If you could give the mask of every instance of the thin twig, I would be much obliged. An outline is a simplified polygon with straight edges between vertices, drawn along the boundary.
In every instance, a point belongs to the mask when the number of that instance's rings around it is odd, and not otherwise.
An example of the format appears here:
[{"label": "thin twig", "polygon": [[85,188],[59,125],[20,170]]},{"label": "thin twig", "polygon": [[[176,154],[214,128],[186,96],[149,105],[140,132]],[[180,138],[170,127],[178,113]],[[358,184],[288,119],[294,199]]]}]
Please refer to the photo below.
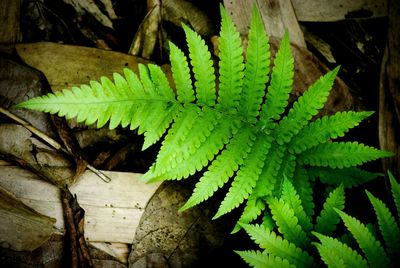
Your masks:
[{"label": "thin twig", "polygon": [[23,126],[35,135],[42,139],[44,141],[55,149],[64,151],[61,145],[56,141],[50,137],[49,137],[44,133],[38,129],[36,128],[28,122],[21,118],[15,115],[7,110],[0,107],[0,112]]},{"label": "thin twig", "polygon": [[[1,113],[18,123],[27,129],[32,133],[44,141],[56,150],[62,151],[64,153],[71,155],[71,153],[60,145],[60,143],[59,143],[40,130],[36,128],[28,122],[14,114],[5,109],[1,107],[0,108],[0,113]],[[112,180],[108,176],[99,170],[88,164],[87,168],[95,174],[106,183],[108,183]]]}]

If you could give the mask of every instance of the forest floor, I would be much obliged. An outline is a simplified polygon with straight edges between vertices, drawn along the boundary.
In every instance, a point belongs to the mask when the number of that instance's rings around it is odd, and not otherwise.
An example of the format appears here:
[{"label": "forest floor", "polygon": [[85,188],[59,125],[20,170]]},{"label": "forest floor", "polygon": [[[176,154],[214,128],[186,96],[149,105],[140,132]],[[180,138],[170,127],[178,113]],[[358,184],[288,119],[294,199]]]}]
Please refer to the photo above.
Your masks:
[{"label": "forest floor", "polygon": [[[7,14],[0,13],[0,21],[8,21],[2,32],[0,51],[0,160],[1,217],[11,217],[7,211],[13,212],[13,219],[0,225],[0,234],[10,232],[6,239],[0,237],[0,267],[59,267],[66,264],[83,266],[110,267],[185,267],[196,262],[198,267],[245,266],[244,262],[232,251],[236,249],[248,249],[255,247],[245,234],[228,235],[233,223],[239,214],[235,213],[218,222],[210,220],[220,196],[186,214],[178,214],[177,210],[190,194],[194,182],[156,184],[143,186],[136,179],[146,171],[155,159],[160,143],[142,152],[143,138],[134,131],[120,127],[113,130],[94,128],[39,113],[16,110],[11,106],[29,98],[87,83],[128,67],[137,70],[137,63],[155,62],[169,73],[167,40],[171,40],[181,48],[186,48],[180,21],[187,23],[203,36],[212,51],[216,51],[215,37],[219,31],[219,2],[164,0],[161,7],[155,5],[158,1],[121,0],[84,1],[70,0],[36,1],[0,1],[9,8]],[[345,137],[379,148],[378,130],[381,72],[381,67],[387,39],[388,19],[387,14],[373,16],[354,11],[346,17],[329,21],[298,21],[309,53],[304,55],[301,49],[293,47],[300,78],[306,77],[295,85],[300,92],[324,71],[341,65],[336,94],[324,112],[329,113],[346,108],[378,112]],[[353,190],[350,203],[357,204],[366,200],[363,190]],[[365,167],[370,171],[383,172],[380,161]],[[383,194],[386,190],[382,184],[371,183],[365,186],[375,188]],[[26,120],[37,132],[33,134],[23,126]],[[354,215],[360,215],[357,206],[350,207]],[[20,230],[14,231],[16,223],[24,225]]]}]

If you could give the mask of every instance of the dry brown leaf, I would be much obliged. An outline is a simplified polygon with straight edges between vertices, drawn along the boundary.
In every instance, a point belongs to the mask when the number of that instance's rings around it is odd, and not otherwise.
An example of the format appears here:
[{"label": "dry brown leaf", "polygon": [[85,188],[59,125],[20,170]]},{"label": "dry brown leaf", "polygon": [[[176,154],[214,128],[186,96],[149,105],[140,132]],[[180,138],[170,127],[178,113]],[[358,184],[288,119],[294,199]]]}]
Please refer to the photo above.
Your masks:
[{"label": "dry brown leaf", "polygon": [[297,17],[299,21],[325,22],[342,20],[348,18],[373,18],[387,16],[387,0],[334,0],[336,1],[328,0],[291,0]]},{"label": "dry brown leaf", "polygon": [[53,91],[55,91],[74,86],[79,86],[83,84],[87,84],[92,80],[98,80],[102,75],[111,78],[114,72],[122,73],[123,68],[128,67],[137,72],[137,63],[149,63],[146,60],[122,53],[92,48],[59,44],[47,42],[40,42],[38,43],[16,45],[16,49],[20,57],[29,65],[43,72],[49,82]]},{"label": "dry brown leaf", "polygon": [[31,251],[37,248],[50,238],[50,237],[56,230],[54,227],[55,219],[42,215],[24,204],[20,201],[11,193],[0,186],[0,246],[20,251]]},{"label": "dry brown leaf", "polygon": [[178,213],[178,209],[185,203],[191,192],[191,191],[186,183],[186,187],[178,182],[165,182],[159,188],[150,201],[142,217],[133,242],[132,249],[129,259],[129,263],[131,268],[152,267],[198,267],[194,265],[203,258],[207,259],[210,253],[222,244],[226,230],[230,229],[224,222],[211,220],[211,211],[209,207],[199,206],[191,209],[182,213]]},{"label": "dry brown leaf", "polygon": [[[66,3],[72,6],[76,11],[79,15],[84,15],[82,14],[88,13],[92,15],[98,21],[102,24],[107,27],[113,28],[113,24],[109,17],[101,11],[94,1],[92,0],[62,0]],[[116,18],[116,16],[111,3],[110,5],[110,0],[102,0],[103,4],[105,3],[106,10],[109,16],[113,18]]]}]

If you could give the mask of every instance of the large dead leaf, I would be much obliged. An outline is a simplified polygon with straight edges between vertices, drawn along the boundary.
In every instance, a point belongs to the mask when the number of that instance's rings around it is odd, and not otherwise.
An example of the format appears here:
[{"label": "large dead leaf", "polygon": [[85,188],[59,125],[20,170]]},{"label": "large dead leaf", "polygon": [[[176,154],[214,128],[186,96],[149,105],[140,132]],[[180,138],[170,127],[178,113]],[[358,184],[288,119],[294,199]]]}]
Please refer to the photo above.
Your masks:
[{"label": "large dead leaf", "polygon": [[307,21],[320,22],[335,21],[350,18],[373,18],[387,16],[387,0],[334,0],[336,1],[328,0],[291,0],[292,3],[299,21]]},{"label": "large dead leaf", "polygon": [[220,221],[211,221],[212,213],[209,207],[199,206],[191,209],[183,213],[178,213],[178,209],[185,203],[191,192],[188,185],[184,186],[178,182],[167,182],[161,185],[150,201],[142,217],[133,242],[132,249],[129,260],[130,266],[134,268],[147,267],[193,267],[203,258],[207,259],[212,251],[221,246],[226,232],[229,228]]},{"label": "large dead leaf", "polygon": [[26,250],[30,251],[36,249],[47,240],[49,239],[52,233],[56,230],[53,226],[55,219],[42,215],[38,213],[17,199],[14,195],[0,186],[0,245],[3,247],[10,248],[14,250],[22,251]]},{"label": "large dead leaf", "polygon": [[5,109],[7,109],[14,114],[29,122],[37,128],[51,137],[55,137],[55,133],[52,130],[48,115],[41,112],[31,111],[20,109],[13,109],[12,106],[27,99],[47,93],[50,89],[43,75],[38,71],[11,60],[0,57],[0,106]]},{"label": "large dead leaf", "polygon": [[97,80],[102,76],[106,76],[112,78],[112,73],[117,72],[122,73],[123,67],[128,67],[137,72],[137,63],[146,63],[148,62],[140,58],[118,52],[108,51],[92,48],[59,44],[46,42],[41,42],[37,43],[16,45],[16,49],[21,58],[29,65],[43,72],[51,86],[52,90],[58,90],[89,83],[90,80]]}]

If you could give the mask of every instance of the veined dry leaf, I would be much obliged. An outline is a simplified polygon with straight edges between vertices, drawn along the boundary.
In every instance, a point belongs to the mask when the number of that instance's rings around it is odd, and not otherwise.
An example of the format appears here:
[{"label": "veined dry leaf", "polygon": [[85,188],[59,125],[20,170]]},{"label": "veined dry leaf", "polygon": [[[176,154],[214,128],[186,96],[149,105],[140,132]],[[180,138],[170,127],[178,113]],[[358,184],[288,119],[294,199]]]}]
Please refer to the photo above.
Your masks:
[{"label": "veined dry leaf", "polygon": [[55,222],[55,219],[42,215],[25,205],[20,201],[11,193],[0,186],[0,246],[20,251],[31,251],[37,248],[51,237],[50,236],[57,230],[53,226]]},{"label": "veined dry leaf", "polygon": [[112,75],[115,71],[121,73],[125,66],[137,71],[137,63],[149,63],[146,60],[122,53],[92,48],[59,44],[47,42],[38,42],[40,43],[22,44],[16,45],[16,49],[20,57],[29,65],[43,72],[47,79],[53,91],[89,83],[90,80],[97,80],[102,76],[106,76],[112,79]]},{"label": "veined dry leaf", "polygon": [[202,259],[207,259],[210,253],[217,248],[221,246],[225,235],[225,230],[231,230],[231,227],[227,227],[227,222],[221,222],[211,221],[211,209],[207,207],[196,207],[184,212],[178,214],[178,210],[186,201],[189,196],[191,191],[187,185],[183,185],[178,182],[165,182],[159,187],[157,191],[149,202],[138,226],[133,243],[129,261],[130,267],[134,268],[149,267],[192,267]]}]

